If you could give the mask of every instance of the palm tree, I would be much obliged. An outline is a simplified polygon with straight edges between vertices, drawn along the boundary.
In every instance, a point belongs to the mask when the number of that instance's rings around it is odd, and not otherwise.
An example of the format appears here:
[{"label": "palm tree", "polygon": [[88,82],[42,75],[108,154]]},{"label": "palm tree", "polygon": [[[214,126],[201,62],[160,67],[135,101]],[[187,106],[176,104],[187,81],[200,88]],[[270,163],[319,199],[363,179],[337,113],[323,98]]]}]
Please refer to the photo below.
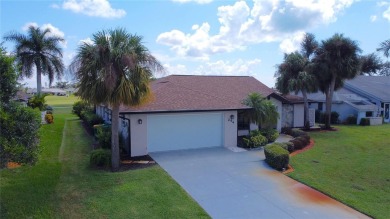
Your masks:
[{"label": "palm tree", "polygon": [[310,64],[311,66],[312,57],[315,51],[318,47],[318,44],[313,34],[306,33],[303,40],[301,44],[301,53],[296,52],[289,54],[285,54],[284,62],[277,67],[277,71],[275,75],[277,76],[276,88],[282,93],[285,94],[292,92],[299,93],[297,92],[302,92],[303,97],[304,101],[304,125],[306,129],[310,129],[309,114],[309,109],[307,95],[308,92],[313,92],[317,91],[317,84],[316,79],[312,73]]},{"label": "palm tree", "polygon": [[326,94],[326,113],[325,128],[330,129],[330,119],[332,102],[334,90],[341,88],[345,79],[353,79],[359,72],[360,62],[358,54],[361,51],[357,43],[349,38],[345,37],[341,34],[336,34],[329,39],[322,41],[320,46],[316,51],[314,60],[315,66],[315,71],[319,85],[320,90]]},{"label": "palm tree", "polygon": [[244,101],[243,99],[243,104],[252,108],[252,109],[249,114],[250,120],[257,123],[258,124],[262,127],[268,127],[274,125],[277,121],[279,117],[279,114],[275,106],[272,102],[272,101],[266,99],[258,93],[252,93],[248,95],[248,96]]},{"label": "palm tree", "polygon": [[28,29],[28,34],[25,35],[14,32],[6,36],[5,35],[5,40],[16,42],[16,48],[15,53],[16,61],[20,69],[22,78],[24,76],[30,78],[33,74],[33,67],[36,67],[37,77],[37,93],[40,94],[42,89],[41,82],[41,75],[47,75],[49,79],[49,85],[53,82],[55,76],[59,79],[63,76],[64,66],[62,60],[62,50],[58,43],[65,41],[63,38],[56,36],[49,36],[50,30],[49,28],[42,31],[39,27],[30,26]]},{"label": "palm tree", "polygon": [[112,111],[112,139],[111,143],[112,161],[112,170],[117,171],[119,167],[119,138],[118,134],[119,116],[119,108],[121,104],[128,105],[137,105],[146,102],[150,96],[149,81],[153,70],[162,71],[163,67],[142,43],[142,37],[127,33],[125,29],[118,28],[113,30],[101,31],[93,35],[93,44],[89,44],[85,43],[80,46],[77,54],[71,65],[71,71],[75,74],[78,85],[78,93],[82,99],[95,104],[110,104]]},{"label": "palm tree", "polygon": [[301,92],[304,99],[304,125],[306,129],[310,129],[308,102],[307,97],[307,93],[316,91],[317,87],[317,83],[315,78],[312,74],[308,72],[308,64],[307,60],[300,53],[297,52],[289,54],[284,56],[284,62],[278,66],[276,74],[278,76],[276,82],[276,87],[282,94],[286,94],[292,92],[296,93]]},{"label": "palm tree", "polygon": [[387,57],[389,57],[390,55],[390,39],[388,40],[386,40],[380,44],[380,48],[377,49],[377,51],[383,51],[384,55]]}]

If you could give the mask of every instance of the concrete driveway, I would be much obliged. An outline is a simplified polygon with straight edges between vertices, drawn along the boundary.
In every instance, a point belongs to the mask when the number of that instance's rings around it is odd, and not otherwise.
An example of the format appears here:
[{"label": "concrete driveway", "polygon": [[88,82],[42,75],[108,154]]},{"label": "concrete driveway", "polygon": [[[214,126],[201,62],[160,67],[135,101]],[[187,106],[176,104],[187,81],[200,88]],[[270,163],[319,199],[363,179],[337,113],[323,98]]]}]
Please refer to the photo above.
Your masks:
[{"label": "concrete driveway", "polygon": [[204,149],[173,151],[169,152],[151,153],[152,158],[175,179],[209,214],[213,218],[335,218],[368,218],[351,208],[336,201],[321,193],[269,168],[264,161],[264,154],[262,150],[254,151],[234,152],[225,148],[208,148]]}]

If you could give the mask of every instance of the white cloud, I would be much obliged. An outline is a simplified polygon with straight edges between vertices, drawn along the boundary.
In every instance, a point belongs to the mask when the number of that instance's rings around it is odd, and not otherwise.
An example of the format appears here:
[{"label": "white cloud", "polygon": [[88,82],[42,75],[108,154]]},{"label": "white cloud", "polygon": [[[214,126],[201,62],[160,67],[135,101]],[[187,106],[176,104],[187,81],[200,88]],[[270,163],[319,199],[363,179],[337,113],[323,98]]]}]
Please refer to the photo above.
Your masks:
[{"label": "white cloud", "polygon": [[[60,29],[49,23],[45,24],[44,24],[40,26],[35,22],[27,22],[22,28],[23,31],[27,31],[30,26],[34,26],[35,28],[39,27],[42,30],[49,29],[50,31],[51,32],[46,35],[48,36],[55,36],[60,37],[64,39],[65,37],[65,33],[60,30]],[[67,47],[67,41],[63,41],[63,42],[59,43],[65,48]]]},{"label": "white cloud", "polygon": [[371,17],[370,15],[370,20],[371,22],[375,22],[377,20],[377,16],[376,15],[372,15]]},{"label": "white cloud", "polygon": [[207,4],[212,2],[214,0],[171,0],[174,2],[182,3],[186,3],[193,2],[199,4]]},{"label": "white cloud", "polygon": [[192,75],[229,75],[233,76],[246,75],[255,75],[258,73],[258,69],[261,62],[261,59],[245,60],[239,59],[233,62],[228,61],[220,60],[213,62],[206,62],[202,64],[193,70],[190,71],[185,65],[179,64],[176,65],[164,64],[164,66],[168,74]]},{"label": "white cloud", "polygon": [[303,32],[298,32],[296,33],[290,37],[286,38],[280,43],[279,47],[283,53],[291,53],[296,51],[299,50],[300,44],[302,41],[305,33]]},{"label": "white cloud", "polygon": [[93,45],[94,43],[91,38],[88,37],[88,38],[81,40],[80,40],[78,44],[81,45],[84,43],[88,44]]},{"label": "white cloud", "polygon": [[[268,42],[276,42],[281,41],[287,38],[292,38],[299,33],[313,27],[333,22],[337,19],[337,15],[352,4],[354,0],[336,0],[332,1],[324,0],[288,0],[284,1],[270,0],[254,0],[253,8],[249,7],[246,1],[237,1],[232,5],[220,6],[217,13],[219,24],[220,22],[219,32],[215,35],[210,35],[210,25],[206,22],[201,25],[196,24],[192,26],[192,33],[185,33],[179,30],[173,30],[162,33],[158,36],[156,41],[161,44],[168,46],[180,56],[199,57],[207,59],[211,54],[230,52],[239,49],[245,49],[246,46],[257,43]],[[288,43],[286,40],[285,44],[286,48]]]},{"label": "white cloud", "polygon": [[389,21],[390,23],[390,5],[387,9],[387,11],[386,9],[383,13],[383,17]]},{"label": "white cloud", "polygon": [[108,0],[65,0],[61,6],[62,9],[69,10],[73,12],[78,13],[84,14],[90,16],[108,18],[120,18],[126,15],[126,12],[122,9],[115,9],[111,7],[111,5]]}]

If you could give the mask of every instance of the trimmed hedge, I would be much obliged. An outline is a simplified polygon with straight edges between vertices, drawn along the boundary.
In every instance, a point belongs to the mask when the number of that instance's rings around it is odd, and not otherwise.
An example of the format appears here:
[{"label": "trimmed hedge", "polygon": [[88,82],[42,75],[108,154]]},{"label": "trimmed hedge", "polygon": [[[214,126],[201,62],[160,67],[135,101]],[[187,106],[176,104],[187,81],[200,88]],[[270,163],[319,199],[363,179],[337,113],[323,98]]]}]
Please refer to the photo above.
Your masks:
[{"label": "trimmed hedge", "polygon": [[289,153],[288,151],[284,149],[278,144],[273,143],[264,147],[264,151],[266,159],[265,160],[269,165],[275,169],[280,170],[286,169],[288,167],[289,161]]},{"label": "trimmed hedge", "polygon": [[295,138],[298,137],[303,136],[308,134],[306,132],[299,129],[292,129],[291,132],[291,136]]},{"label": "trimmed hedge", "polygon": [[277,145],[288,151],[289,151],[289,153],[293,152],[294,150],[294,144],[291,142],[282,142],[284,143],[278,142],[276,142],[272,144]]},{"label": "trimmed hedge", "polygon": [[111,152],[110,150],[102,149],[97,149],[93,151],[92,150],[90,157],[90,162],[91,166],[98,167],[102,167],[107,168],[111,166]]}]

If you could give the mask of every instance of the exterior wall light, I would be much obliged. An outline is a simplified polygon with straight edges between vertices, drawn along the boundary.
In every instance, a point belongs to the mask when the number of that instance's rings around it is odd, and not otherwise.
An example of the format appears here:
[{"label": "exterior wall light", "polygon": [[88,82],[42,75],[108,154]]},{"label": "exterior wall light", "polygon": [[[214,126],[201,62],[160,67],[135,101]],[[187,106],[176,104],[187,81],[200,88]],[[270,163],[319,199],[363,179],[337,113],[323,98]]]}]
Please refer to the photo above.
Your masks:
[{"label": "exterior wall light", "polygon": [[138,119],[138,124],[142,124],[142,119]]},{"label": "exterior wall light", "polygon": [[227,120],[229,121],[233,123],[234,123],[234,115],[230,115],[229,119]]}]

